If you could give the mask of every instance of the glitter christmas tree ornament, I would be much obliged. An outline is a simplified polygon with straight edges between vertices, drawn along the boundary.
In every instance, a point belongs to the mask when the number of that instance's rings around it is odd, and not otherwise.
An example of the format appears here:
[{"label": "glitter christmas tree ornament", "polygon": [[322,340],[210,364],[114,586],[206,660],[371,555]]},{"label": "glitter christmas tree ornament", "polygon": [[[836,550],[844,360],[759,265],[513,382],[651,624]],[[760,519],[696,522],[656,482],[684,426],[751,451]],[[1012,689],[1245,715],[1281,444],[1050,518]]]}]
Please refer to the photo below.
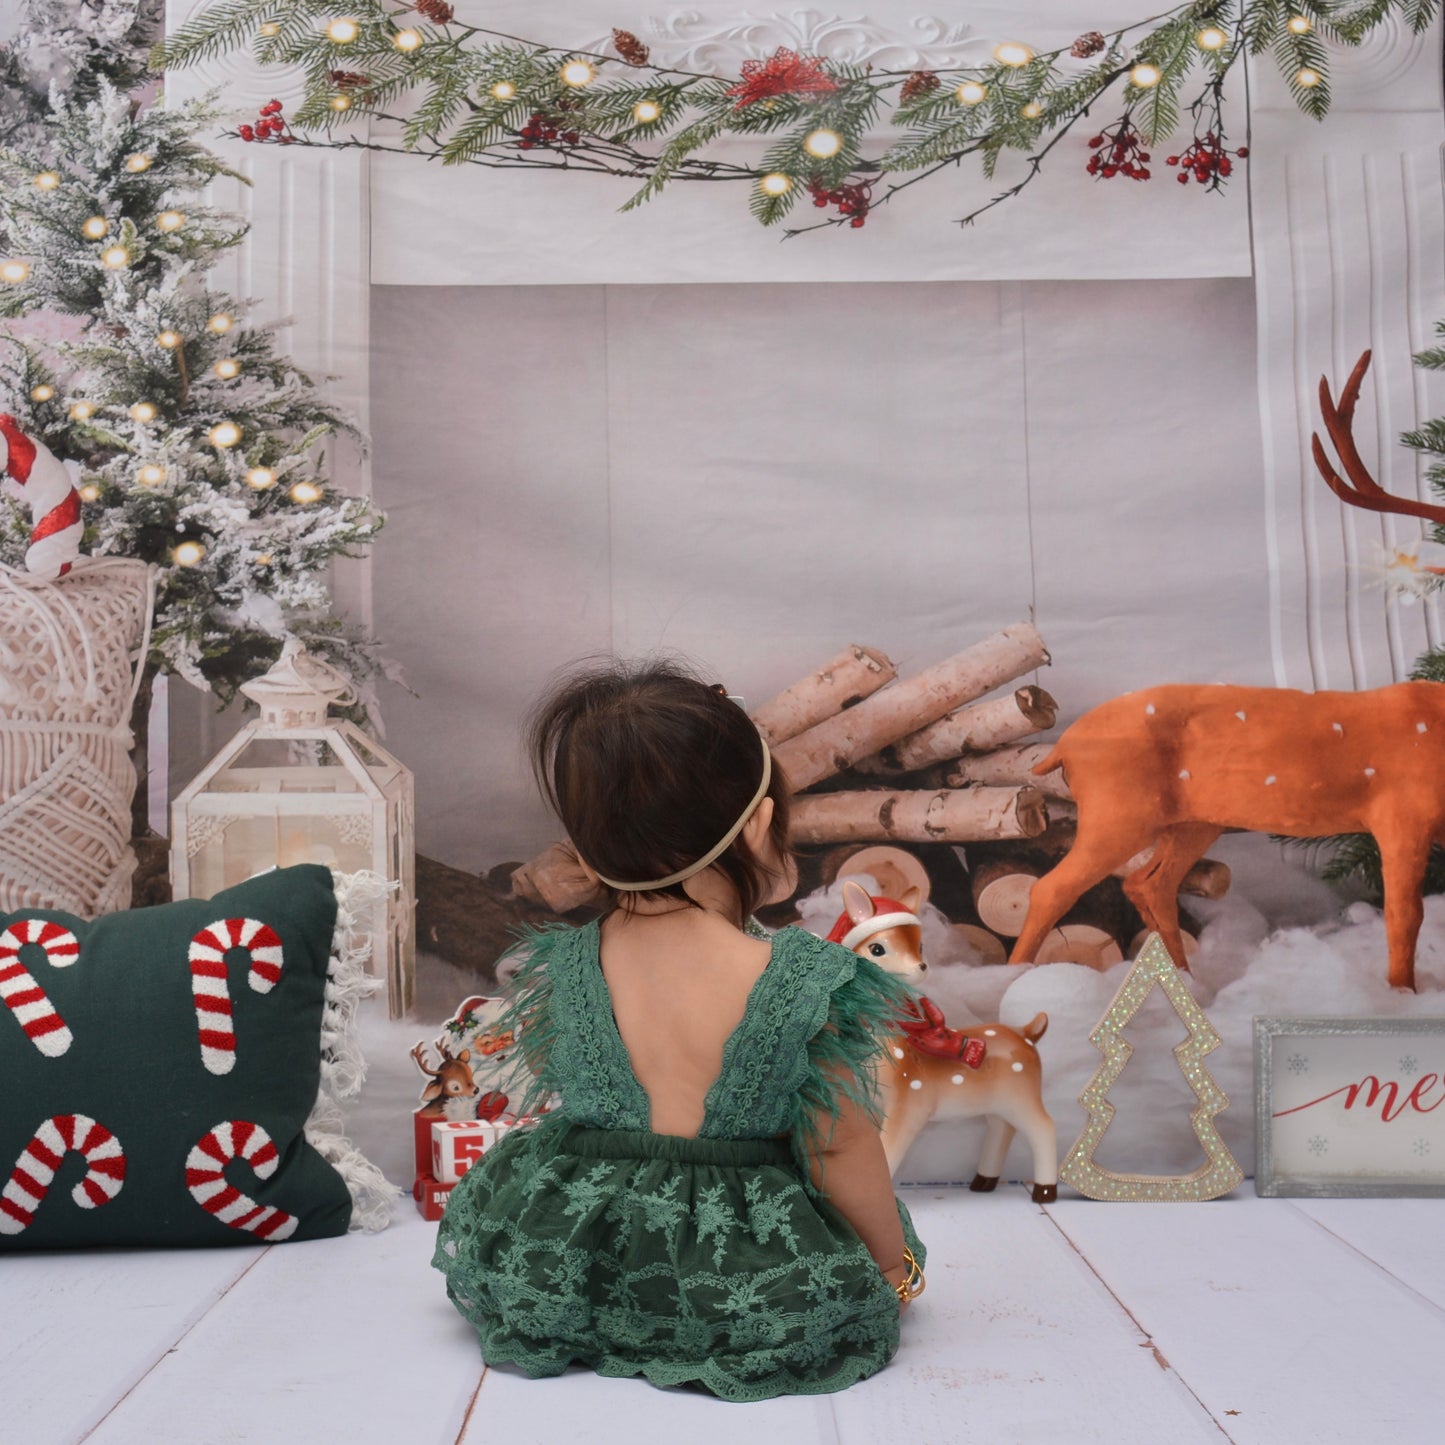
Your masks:
[{"label": "glitter christmas tree ornament", "polygon": [[[1132,1202],[1195,1202],[1228,1194],[1244,1179],[1244,1173],[1223,1142],[1213,1121],[1229,1104],[1228,1096],[1219,1088],[1203,1061],[1222,1041],[1190,993],[1184,978],[1158,934],[1149,937],[1090,1039],[1105,1059],[1078,1098],[1090,1117],[1059,1172],[1060,1180],[1088,1198]],[[1107,1097],[1134,1051],[1123,1033],[1156,985],[1161,988],[1189,1035],[1173,1049],[1175,1058],[1198,1101],[1189,1118],[1205,1154],[1207,1161],[1186,1176],[1157,1176],[1115,1173],[1097,1164],[1094,1155],[1116,1112]]]}]

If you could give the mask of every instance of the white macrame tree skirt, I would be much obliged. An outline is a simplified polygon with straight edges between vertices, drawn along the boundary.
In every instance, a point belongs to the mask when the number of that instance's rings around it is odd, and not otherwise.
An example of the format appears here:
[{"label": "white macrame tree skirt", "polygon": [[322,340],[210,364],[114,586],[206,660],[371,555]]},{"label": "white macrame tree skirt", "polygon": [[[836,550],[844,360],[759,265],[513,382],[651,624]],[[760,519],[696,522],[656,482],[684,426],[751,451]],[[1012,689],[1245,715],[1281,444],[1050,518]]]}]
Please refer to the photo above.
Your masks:
[{"label": "white macrame tree skirt", "polygon": [[154,594],[152,569],[138,560],[82,559],[67,576],[48,582],[0,565],[0,909],[51,908],[91,916],[128,907],[135,857],[130,847],[132,798],[136,787],[130,720],[149,646]]}]

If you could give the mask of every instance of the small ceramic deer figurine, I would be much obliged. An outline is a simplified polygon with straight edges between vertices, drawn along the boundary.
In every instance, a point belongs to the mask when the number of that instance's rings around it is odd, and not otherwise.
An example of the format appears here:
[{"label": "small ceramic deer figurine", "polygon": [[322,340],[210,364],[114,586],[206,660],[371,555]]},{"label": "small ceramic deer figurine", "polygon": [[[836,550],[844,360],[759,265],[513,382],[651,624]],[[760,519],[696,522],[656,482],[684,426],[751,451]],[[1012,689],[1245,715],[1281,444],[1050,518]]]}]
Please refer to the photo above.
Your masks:
[{"label": "small ceramic deer figurine", "polygon": [[[1031,1146],[1034,1164],[1033,1201],[1051,1203],[1057,1196],[1057,1148],[1055,1127],[1041,1100],[1041,1066],[1035,1046],[1047,1028],[1047,1014],[1040,1013],[1020,1032],[995,1024],[981,1024],[960,1030],[948,1028],[938,1007],[925,997],[919,1001],[919,1020],[889,1045],[889,1059],[881,1078],[886,1105],[883,1145],[891,1174],[895,1174],[920,1131],[932,1119],[987,1118],[986,1134],[972,1190],[984,1193],[995,1189],[1014,1133],[1021,1130]],[[872,896],[851,880],[843,885],[844,910],[828,937],[904,978],[923,974],[921,921],[915,913],[921,898],[915,887],[898,901]]]},{"label": "small ceramic deer figurine", "polygon": [[477,1102],[482,1090],[475,1082],[469,1062],[470,1050],[464,1048],[454,1058],[442,1044],[438,1046],[439,1059],[437,1069],[432,1069],[426,1062],[426,1044],[418,1043],[410,1053],[420,1070],[432,1079],[423,1090],[422,1099],[425,1112],[442,1114],[449,1119],[471,1119],[477,1117]]}]

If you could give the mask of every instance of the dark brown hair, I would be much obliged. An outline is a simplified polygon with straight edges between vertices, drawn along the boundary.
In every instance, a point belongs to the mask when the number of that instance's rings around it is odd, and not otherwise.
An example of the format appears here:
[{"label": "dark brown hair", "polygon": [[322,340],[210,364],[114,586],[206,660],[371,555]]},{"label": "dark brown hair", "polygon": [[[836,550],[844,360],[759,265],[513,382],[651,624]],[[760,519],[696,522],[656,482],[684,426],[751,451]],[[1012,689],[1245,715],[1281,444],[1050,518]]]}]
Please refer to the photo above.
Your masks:
[{"label": "dark brown hair", "polygon": [[[663,878],[694,863],[712,849],[740,817],[762,780],[762,744],[756,726],[720,686],[709,686],[676,661],[630,664],[610,659],[567,677],[536,705],[527,723],[527,747],[540,789],[564,825],[580,856],[603,877],[630,882]],[[775,876],[739,835],[714,863],[736,887],[744,920],[765,900]],[[775,761],[768,793],[775,805],[769,835],[780,859],[788,858],[788,787]],[[647,893],[691,902],[681,883]],[[612,892],[614,908],[628,895]]]}]

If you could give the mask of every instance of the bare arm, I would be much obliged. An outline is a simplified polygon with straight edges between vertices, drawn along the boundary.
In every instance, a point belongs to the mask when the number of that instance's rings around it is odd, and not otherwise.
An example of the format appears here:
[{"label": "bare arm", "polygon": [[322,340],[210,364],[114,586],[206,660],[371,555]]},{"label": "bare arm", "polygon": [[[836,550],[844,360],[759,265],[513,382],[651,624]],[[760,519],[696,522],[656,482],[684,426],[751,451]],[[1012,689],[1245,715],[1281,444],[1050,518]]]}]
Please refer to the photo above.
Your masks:
[{"label": "bare arm", "polygon": [[908,1272],[904,1257],[905,1241],[879,1131],[863,1109],[844,1096],[837,1121],[822,1120],[819,1146],[808,1153],[811,1182],[852,1226],[890,1284],[899,1284]]}]

